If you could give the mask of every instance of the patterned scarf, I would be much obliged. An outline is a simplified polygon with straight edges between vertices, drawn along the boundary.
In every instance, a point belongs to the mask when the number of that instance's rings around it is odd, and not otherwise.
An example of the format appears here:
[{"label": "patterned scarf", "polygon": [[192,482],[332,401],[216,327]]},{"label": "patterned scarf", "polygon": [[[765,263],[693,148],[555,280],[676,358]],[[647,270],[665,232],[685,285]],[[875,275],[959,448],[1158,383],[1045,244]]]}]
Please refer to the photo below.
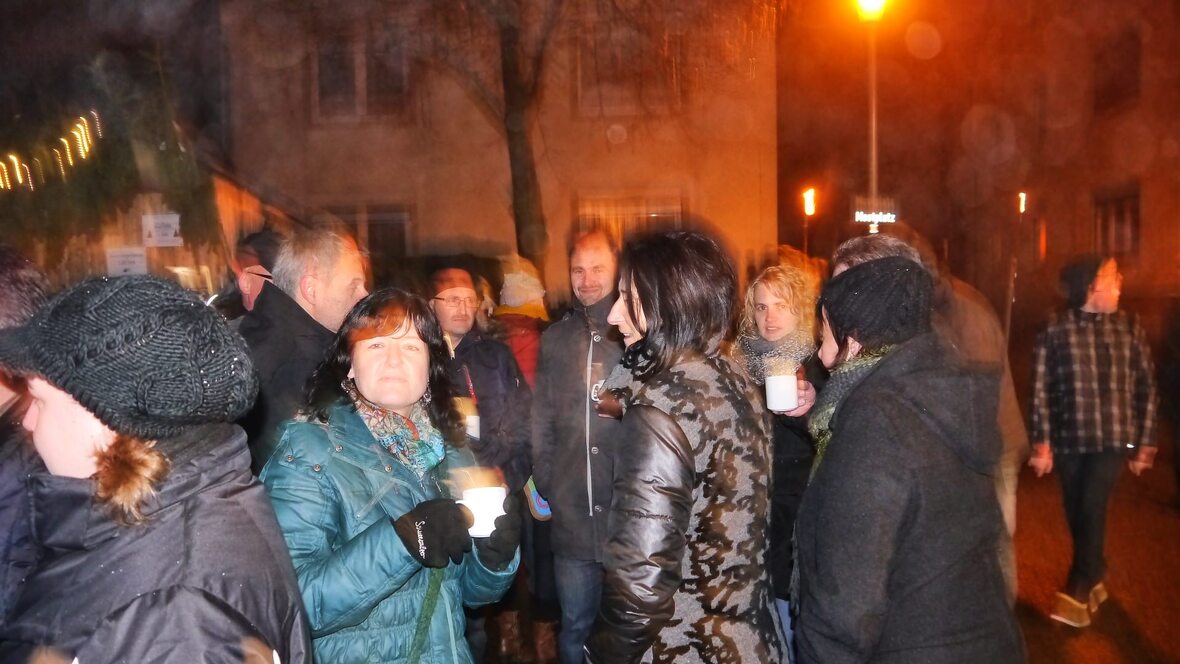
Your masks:
[{"label": "patterned scarf", "polygon": [[420,480],[445,458],[445,448],[442,436],[430,422],[426,409],[420,401],[411,407],[409,418],[375,404],[364,397],[357,390],[353,380],[345,380],[342,387],[356,407],[358,413],[377,442],[384,447],[405,466],[413,470]]},{"label": "patterned scarf", "polygon": [[768,341],[755,334],[744,334],[738,337],[737,342],[739,358],[744,365],[747,373],[757,385],[764,385],[766,375],[780,375],[784,373],[794,373],[795,369],[815,352],[815,343],[805,331],[797,331],[773,342]]},{"label": "patterned scarf", "polygon": [[830,426],[832,417],[840,404],[845,398],[895,346],[889,345],[857,356],[850,360],[844,361],[833,370],[828,381],[818,396],[808,420],[808,429],[816,445],[816,455],[810,473],[809,480],[814,477],[822,461],[832,436]]}]

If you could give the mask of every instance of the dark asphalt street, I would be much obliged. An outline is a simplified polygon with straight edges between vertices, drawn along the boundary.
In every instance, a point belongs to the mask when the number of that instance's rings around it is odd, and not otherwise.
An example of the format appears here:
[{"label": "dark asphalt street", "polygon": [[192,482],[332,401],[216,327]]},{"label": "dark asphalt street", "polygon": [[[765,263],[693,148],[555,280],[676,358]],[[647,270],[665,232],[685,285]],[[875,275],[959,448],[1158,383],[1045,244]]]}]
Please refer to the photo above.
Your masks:
[{"label": "dark asphalt street", "polygon": [[1107,530],[1107,586],[1110,596],[1087,629],[1076,629],[1048,619],[1055,593],[1063,583],[1069,566],[1070,543],[1061,501],[1060,485],[1054,476],[1036,479],[1027,467],[1021,477],[1018,492],[1018,529],[1016,537],[1020,585],[1017,611],[1028,645],[1030,663],[1098,664],[1180,662],[1180,511],[1177,507],[1177,489],[1172,465],[1173,451],[1170,441],[1164,442],[1154,468],[1137,478],[1125,470],[1113,495]]}]

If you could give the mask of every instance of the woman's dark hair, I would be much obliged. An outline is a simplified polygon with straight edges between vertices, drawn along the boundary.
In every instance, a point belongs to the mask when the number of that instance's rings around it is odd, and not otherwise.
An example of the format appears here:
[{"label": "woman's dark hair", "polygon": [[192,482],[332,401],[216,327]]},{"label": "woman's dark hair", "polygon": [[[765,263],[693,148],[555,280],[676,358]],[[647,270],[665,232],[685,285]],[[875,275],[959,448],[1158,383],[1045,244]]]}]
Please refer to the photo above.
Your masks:
[{"label": "woman's dark hair", "polygon": [[[713,238],[696,231],[671,231],[642,236],[625,244],[620,261],[621,293],[633,321],[638,321],[640,308],[646,320],[642,346],[651,363],[636,370],[636,377],[643,378],[659,373],[673,364],[682,356],[691,354],[714,355],[719,352],[721,342],[731,330],[736,299],[737,281],[735,270],[728,256]],[[631,296],[632,286],[638,298],[637,304]]]},{"label": "woman's dark hair", "polygon": [[413,325],[419,337],[426,343],[429,353],[427,392],[431,396],[427,409],[431,422],[450,443],[460,443],[465,440],[464,425],[454,404],[454,393],[447,375],[449,356],[441,328],[433,312],[422,297],[394,288],[387,288],[373,292],[356,304],[346,317],[324,360],[316,370],[309,384],[308,407],[311,414],[322,421],[326,421],[330,410],[337,403],[348,398],[342,386],[351,368],[351,352],[357,342],[374,336],[391,334],[402,328],[407,319]]},{"label": "woman's dark hair", "polygon": [[1092,286],[1102,265],[1110,258],[1094,254],[1086,254],[1072,259],[1063,267],[1060,273],[1060,283],[1067,300],[1067,307],[1073,309],[1080,309],[1086,304]]}]

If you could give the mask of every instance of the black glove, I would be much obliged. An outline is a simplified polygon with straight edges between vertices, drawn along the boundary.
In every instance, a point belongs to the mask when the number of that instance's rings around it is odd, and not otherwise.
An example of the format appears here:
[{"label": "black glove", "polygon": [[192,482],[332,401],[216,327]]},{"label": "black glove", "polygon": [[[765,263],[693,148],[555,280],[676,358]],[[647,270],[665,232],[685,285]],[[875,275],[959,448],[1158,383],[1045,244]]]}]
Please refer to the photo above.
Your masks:
[{"label": "black glove", "polygon": [[465,553],[471,551],[471,540],[468,530],[470,526],[469,513],[452,499],[435,499],[420,503],[404,515],[392,520],[396,532],[410,554],[425,567],[442,568],[447,566],[448,559],[456,564],[461,563]]},{"label": "black glove", "polygon": [[502,571],[511,563],[520,541],[522,510],[520,493],[511,493],[505,499],[503,505],[505,513],[495,519],[495,529],[488,538],[475,538],[479,559],[486,568],[493,571]]}]

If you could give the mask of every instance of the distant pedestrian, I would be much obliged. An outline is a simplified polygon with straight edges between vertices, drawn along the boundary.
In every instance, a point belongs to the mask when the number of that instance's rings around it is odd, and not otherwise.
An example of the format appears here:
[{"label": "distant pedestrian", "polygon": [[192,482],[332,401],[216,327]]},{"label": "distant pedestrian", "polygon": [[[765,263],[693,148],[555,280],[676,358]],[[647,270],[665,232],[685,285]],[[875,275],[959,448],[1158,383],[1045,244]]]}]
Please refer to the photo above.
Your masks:
[{"label": "distant pedestrian", "polygon": [[1158,396],[1152,359],[1145,333],[1136,316],[1119,310],[1122,278],[1115,259],[1089,256],[1070,261],[1061,272],[1062,285],[1067,294],[1067,311],[1055,316],[1038,336],[1035,347],[1030,431],[1036,444],[1030,463],[1038,477],[1056,469],[1062,486],[1065,511],[1073,545],[1072,560],[1064,588],[1057,595],[1051,618],[1075,627],[1085,627],[1108,595],[1104,582],[1106,567],[1104,552],[1108,502],[1125,462],[1136,476],[1152,466],[1157,447],[1154,437]]},{"label": "distant pedestrian", "polygon": [[31,402],[23,420],[48,471],[31,475],[28,487],[35,536],[45,555],[23,584],[7,625],[0,632],[0,662],[26,662],[34,649],[45,647],[78,662],[310,662],[311,646],[296,579],[269,500],[250,470],[245,434],[231,422],[249,407],[257,390],[257,376],[244,343],[218,313],[172,282],[152,276],[89,279],[60,294],[23,326],[0,332],[0,366],[27,377]]}]

